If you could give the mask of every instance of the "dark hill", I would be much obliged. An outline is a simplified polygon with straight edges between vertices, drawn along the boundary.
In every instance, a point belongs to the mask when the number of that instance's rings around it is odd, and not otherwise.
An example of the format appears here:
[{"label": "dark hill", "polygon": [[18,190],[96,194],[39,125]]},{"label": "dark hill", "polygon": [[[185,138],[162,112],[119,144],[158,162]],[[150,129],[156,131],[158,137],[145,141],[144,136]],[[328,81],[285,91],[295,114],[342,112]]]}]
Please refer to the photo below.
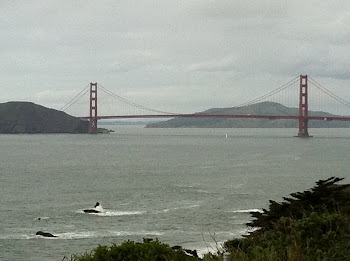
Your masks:
[{"label": "dark hill", "polygon": [[29,102],[8,102],[0,104],[0,133],[7,133],[11,134],[24,133],[88,133],[88,122],[78,119],[63,112],[48,108]]},{"label": "dark hill", "polygon": [[[298,120],[280,120],[258,119],[247,119],[211,118],[178,118],[174,118],[166,121],[148,124],[146,127],[151,128],[179,128],[183,127],[204,128],[298,128]],[[284,106],[278,103],[270,102],[263,102],[257,104],[235,108],[236,107],[228,108],[214,108],[201,112],[205,114],[226,114],[241,115],[245,114],[258,115],[276,115],[297,116],[299,109],[297,108],[292,108]],[[349,122],[335,121],[315,121],[309,121],[309,127],[314,128],[349,128]],[[337,116],[328,113],[322,112],[309,111],[309,116],[326,116],[324,117]]]}]

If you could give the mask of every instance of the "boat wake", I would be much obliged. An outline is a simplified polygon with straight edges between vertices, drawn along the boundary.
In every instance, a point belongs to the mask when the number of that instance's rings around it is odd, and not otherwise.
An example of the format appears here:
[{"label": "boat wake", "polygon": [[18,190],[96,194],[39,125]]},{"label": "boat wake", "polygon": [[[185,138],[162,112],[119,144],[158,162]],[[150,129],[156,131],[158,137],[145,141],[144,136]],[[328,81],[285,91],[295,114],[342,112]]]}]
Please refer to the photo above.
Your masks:
[{"label": "boat wake", "polygon": [[97,238],[114,237],[137,236],[148,237],[152,237],[161,236],[165,233],[158,231],[148,231],[144,230],[136,231],[124,231],[102,230],[104,231],[98,230],[100,231],[75,231],[69,232],[55,233],[55,237],[44,237],[35,235],[34,231],[32,234],[16,234],[6,235],[0,236],[0,239],[4,239],[7,240],[11,239],[22,240],[31,240],[35,239],[42,240],[59,240],[82,239]]},{"label": "boat wake", "polygon": [[238,210],[230,211],[228,212],[237,213],[247,213],[254,212],[258,212],[262,213],[263,211],[260,209],[244,209],[242,210]]},{"label": "boat wake", "polygon": [[[104,212],[88,213],[90,215],[102,216],[104,217],[119,216],[125,216],[138,215],[142,215],[147,213],[147,211],[125,211],[107,210],[102,211]],[[83,211],[85,210],[80,210],[79,213],[83,213],[85,214],[87,213]]]}]

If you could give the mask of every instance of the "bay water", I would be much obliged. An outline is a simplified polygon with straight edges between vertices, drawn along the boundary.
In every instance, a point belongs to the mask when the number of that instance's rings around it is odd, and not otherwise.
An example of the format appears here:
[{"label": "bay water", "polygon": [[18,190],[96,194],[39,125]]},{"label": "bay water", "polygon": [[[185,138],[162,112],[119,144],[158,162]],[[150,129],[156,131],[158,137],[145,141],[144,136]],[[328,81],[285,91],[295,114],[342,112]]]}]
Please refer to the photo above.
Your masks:
[{"label": "bay water", "polygon": [[[149,129],[138,126],[107,126],[115,131],[111,134],[97,135],[42,134],[34,135],[0,135],[0,260],[32,261],[63,260],[66,255],[69,261],[71,255],[89,252],[99,245],[119,244],[126,240],[142,242],[143,238],[157,238],[170,246],[179,245],[203,253],[217,250],[222,242],[246,234],[249,228],[244,224],[251,219],[249,211],[267,209],[270,199],[280,201],[291,193],[308,189],[314,186],[316,181],[333,176],[344,177],[344,183],[350,183],[350,129],[310,129],[313,138],[295,138],[296,129]],[[94,206],[98,200],[106,211],[98,214],[85,214],[83,210]],[[47,238],[35,235],[38,230],[55,234],[57,238]]]}]

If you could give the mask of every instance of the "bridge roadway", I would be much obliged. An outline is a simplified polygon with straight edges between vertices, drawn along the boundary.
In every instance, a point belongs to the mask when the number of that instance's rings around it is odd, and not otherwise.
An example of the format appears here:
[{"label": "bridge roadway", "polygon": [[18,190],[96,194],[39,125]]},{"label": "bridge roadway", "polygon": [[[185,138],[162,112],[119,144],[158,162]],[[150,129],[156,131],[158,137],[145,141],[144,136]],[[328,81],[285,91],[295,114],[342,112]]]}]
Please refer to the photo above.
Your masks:
[{"label": "bridge roadway", "polygon": [[[245,114],[241,115],[223,114],[203,114],[197,113],[199,114],[175,114],[143,115],[130,115],[108,116],[97,116],[97,119],[131,119],[140,118],[138,119],[147,118],[174,118],[178,117],[185,118],[255,118],[275,120],[278,119],[292,119],[299,120],[300,116],[294,116],[272,115],[255,115]],[[321,120],[330,121],[334,120],[345,121],[350,121],[350,117],[332,117],[324,116],[326,117],[318,116],[308,116],[306,117],[302,117],[306,120]],[[90,119],[90,117],[77,117],[83,119]]]}]

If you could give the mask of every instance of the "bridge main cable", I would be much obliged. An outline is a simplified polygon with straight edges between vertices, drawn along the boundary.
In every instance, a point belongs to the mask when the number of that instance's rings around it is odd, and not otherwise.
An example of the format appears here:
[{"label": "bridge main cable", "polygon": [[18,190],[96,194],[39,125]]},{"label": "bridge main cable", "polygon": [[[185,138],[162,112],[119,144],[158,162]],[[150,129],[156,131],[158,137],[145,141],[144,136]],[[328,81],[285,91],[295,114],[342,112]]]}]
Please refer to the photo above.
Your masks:
[{"label": "bridge main cable", "polygon": [[118,95],[107,89],[100,84],[97,85],[100,87],[100,90],[113,97],[124,102],[129,105],[148,111],[152,112],[159,113],[167,115],[175,115],[179,113],[175,113],[167,112],[150,108],[137,104],[126,99]]},{"label": "bridge main cable", "polygon": [[87,84],[78,94],[67,103],[59,109],[61,110],[59,111],[65,111],[73,105],[82,97],[89,91],[89,88],[90,84]]},{"label": "bridge main cable", "polygon": [[311,83],[317,88],[332,98],[336,100],[346,106],[346,107],[350,108],[350,102],[347,101],[335,94],[325,87],[312,78],[310,77],[309,76],[310,83]]},{"label": "bridge main cable", "polygon": [[299,81],[299,76],[296,76],[296,77],[284,84],[272,91],[252,100],[241,104],[234,107],[236,108],[250,105],[258,102],[269,97],[286,89],[294,84]]}]

